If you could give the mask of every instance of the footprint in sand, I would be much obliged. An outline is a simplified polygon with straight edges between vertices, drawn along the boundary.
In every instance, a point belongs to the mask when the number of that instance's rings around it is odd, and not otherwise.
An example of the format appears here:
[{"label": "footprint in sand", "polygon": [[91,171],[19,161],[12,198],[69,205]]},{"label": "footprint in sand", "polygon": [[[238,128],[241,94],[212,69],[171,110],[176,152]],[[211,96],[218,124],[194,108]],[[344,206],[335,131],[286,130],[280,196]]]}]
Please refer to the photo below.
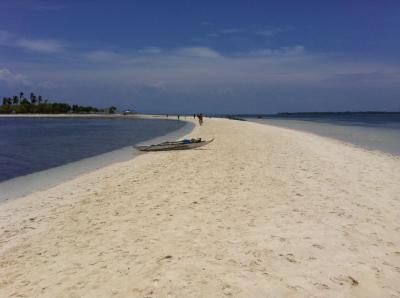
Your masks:
[{"label": "footprint in sand", "polygon": [[315,282],[317,283],[314,283],[314,287],[315,285],[318,289],[323,290],[327,290],[331,288],[327,285],[322,283]]},{"label": "footprint in sand", "polygon": [[233,290],[230,285],[227,285],[227,284],[223,286],[222,289],[223,294],[228,296],[232,296],[233,294]]},{"label": "footprint in sand", "polygon": [[324,247],[318,244],[314,244],[311,246],[319,249],[324,249]]},{"label": "footprint in sand", "polygon": [[174,258],[170,255],[167,255],[163,257],[158,260],[157,263],[161,264],[162,263],[171,261],[172,258]]},{"label": "footprint in sand", "polygon": [[279,256],[283,257],[289,262],[293,263],[297,263],[297,262],[293,254],[289,253],[285,255],[281,254],[279,254]]},{"label": "footprint in sand", "polygon": [[359,283],[356,279],[351,276],[346,276],[340,275],[338,276],[330,279],[335,283],[341,285],[343,285],[347,284],[352,286],[356,286],[360,284]]}]

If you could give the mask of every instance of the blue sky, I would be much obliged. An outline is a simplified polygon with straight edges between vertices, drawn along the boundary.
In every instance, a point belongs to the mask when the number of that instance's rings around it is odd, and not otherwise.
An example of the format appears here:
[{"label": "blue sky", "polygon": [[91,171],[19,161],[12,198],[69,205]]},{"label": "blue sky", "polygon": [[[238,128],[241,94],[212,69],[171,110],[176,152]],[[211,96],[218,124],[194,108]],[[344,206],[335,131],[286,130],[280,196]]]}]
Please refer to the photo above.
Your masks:
[{"label": "blue sky", "polygon": [[142,112],[175,113],[189,112],[224,113],[270,113],[286,111],[400,110],[400,1],[394,1],[139,1],[32,1],[1,0],[0,5],[0,96],[10,96],[22,90],[28,92],[33,91],[53,100],[101,106],[116,105],[121,108],[134,108]]}]

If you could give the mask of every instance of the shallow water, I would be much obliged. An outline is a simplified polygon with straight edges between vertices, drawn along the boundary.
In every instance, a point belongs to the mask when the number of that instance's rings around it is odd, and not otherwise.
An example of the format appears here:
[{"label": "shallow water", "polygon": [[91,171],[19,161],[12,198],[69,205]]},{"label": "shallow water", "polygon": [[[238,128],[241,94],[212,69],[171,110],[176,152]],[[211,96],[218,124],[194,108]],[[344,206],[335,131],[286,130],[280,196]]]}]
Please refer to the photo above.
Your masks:
[{"label": "shallow water", "polygon": [[66,118],[0,118],[0,181],[2,181],[55,167],[129,146],[172,132],[185,126],[186,122],[171,120],[145,119],[88,119]]},{"label": "shallow water", "polygon": [[317,115],[309,117],[297,117],[293,116],[287,117],[268,117],[260,119],[254,118],[246,118],[246,120],[267,124],[314,133],[315,134],[332,138],[346,142],[371,150],[377,150],[396,155],[400,155],[400,115],[329,115],[321,116]]}]

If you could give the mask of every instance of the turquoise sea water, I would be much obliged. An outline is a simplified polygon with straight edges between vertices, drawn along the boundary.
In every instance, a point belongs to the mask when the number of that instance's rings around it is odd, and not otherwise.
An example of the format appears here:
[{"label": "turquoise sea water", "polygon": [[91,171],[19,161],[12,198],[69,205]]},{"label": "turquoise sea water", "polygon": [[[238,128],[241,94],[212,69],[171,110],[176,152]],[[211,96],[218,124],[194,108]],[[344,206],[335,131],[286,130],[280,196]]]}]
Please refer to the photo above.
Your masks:
[{"label": "turquoise sea water", "polygon": [[396,155],[400,155],[400,115],[396,114],[393,115],[389,114],[352,114],[348,115],[344,114],[342,115],[318,115],[306,116],[302,115],[263,117],[261,119],[254,117],[245,118],[248,120],[270,125],[274,125],[297,130],[304,131],[336,139],[356,145],[367,149],[380,151]]}]

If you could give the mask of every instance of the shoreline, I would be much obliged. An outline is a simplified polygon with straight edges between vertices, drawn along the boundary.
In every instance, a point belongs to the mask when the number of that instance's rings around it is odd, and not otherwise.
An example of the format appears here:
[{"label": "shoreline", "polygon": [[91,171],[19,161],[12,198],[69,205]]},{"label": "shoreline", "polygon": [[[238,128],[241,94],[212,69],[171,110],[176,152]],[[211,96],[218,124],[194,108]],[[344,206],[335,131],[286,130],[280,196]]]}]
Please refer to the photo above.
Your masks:
[{"label": "shoreline", "polygon": [[[330,139],[351,146],[364,150],[374,152],[374,151],[396,157],[396,156],[400,156],[400,142],[394,142],[400,136],[396,129],[386,129],[375,127],[367,127],[360,125],[346,125],[327,123],[322,123],[304,120],[292,119],[258,119],[246,118],[246,121],[263,124],[310,134],[321,137]],[[382,133],[385,134],[386,138],[382,140]]]},{"label": "shoreline", "polygon": [[[88,119],[92,118],[123,119],[154,119],[177,120],[177,115],[171,115],[167,116],[162,114],[130,114],[126,115],[120,114],[75,114],[69,113],[71,114],[0,114],[0,118],[88,118]],[[181,115],[182,119],[186,115]],[[190,114],[186,116],[191,118]],[[181,120],[184,121],[184,119]]]},{"label": "shoreline", "polygon": [[[82,175],[108,166],[112,164],[127,161],[135,158],[142,153],[132,147],[144,143],[152,142],[156,143],[183,137],[195,129],[195,125],[193,125],[193,121],[187,120],[180,120],[187,123],[182,128],[157,137],[115,150],[82,159],[55,167],[6,180],[0,182],[0,204],[13,199],[18,199],[34,192],[46,190],[59,184],[78,177]],[[143,117],[146,115],[141,115],[133,119],[160,119],[153,116]],[[37,115],[33,117],[43,117]],[[63,119],[63,116],[58,117]],[[119,117],[113,117],[120,119]]]},{"label": "shoreline", "polygon": [[162,297],[166,296],[179,297],[203,296],[264,297],[268,296],[369,297],[395,296],[400,292],[398,263],[400,252],[399,199],[400,159],[346,145],[338,141],[298,131],[255,123],[207,118],[203,126],[198,126],[190,133],[190,137],[215,138],[214,142],[197,150],[174,152],[153,152],[85,174],[47,190],[0,204],[0,281],[0,296],[18,295],[48,297],[71,296]]}]

